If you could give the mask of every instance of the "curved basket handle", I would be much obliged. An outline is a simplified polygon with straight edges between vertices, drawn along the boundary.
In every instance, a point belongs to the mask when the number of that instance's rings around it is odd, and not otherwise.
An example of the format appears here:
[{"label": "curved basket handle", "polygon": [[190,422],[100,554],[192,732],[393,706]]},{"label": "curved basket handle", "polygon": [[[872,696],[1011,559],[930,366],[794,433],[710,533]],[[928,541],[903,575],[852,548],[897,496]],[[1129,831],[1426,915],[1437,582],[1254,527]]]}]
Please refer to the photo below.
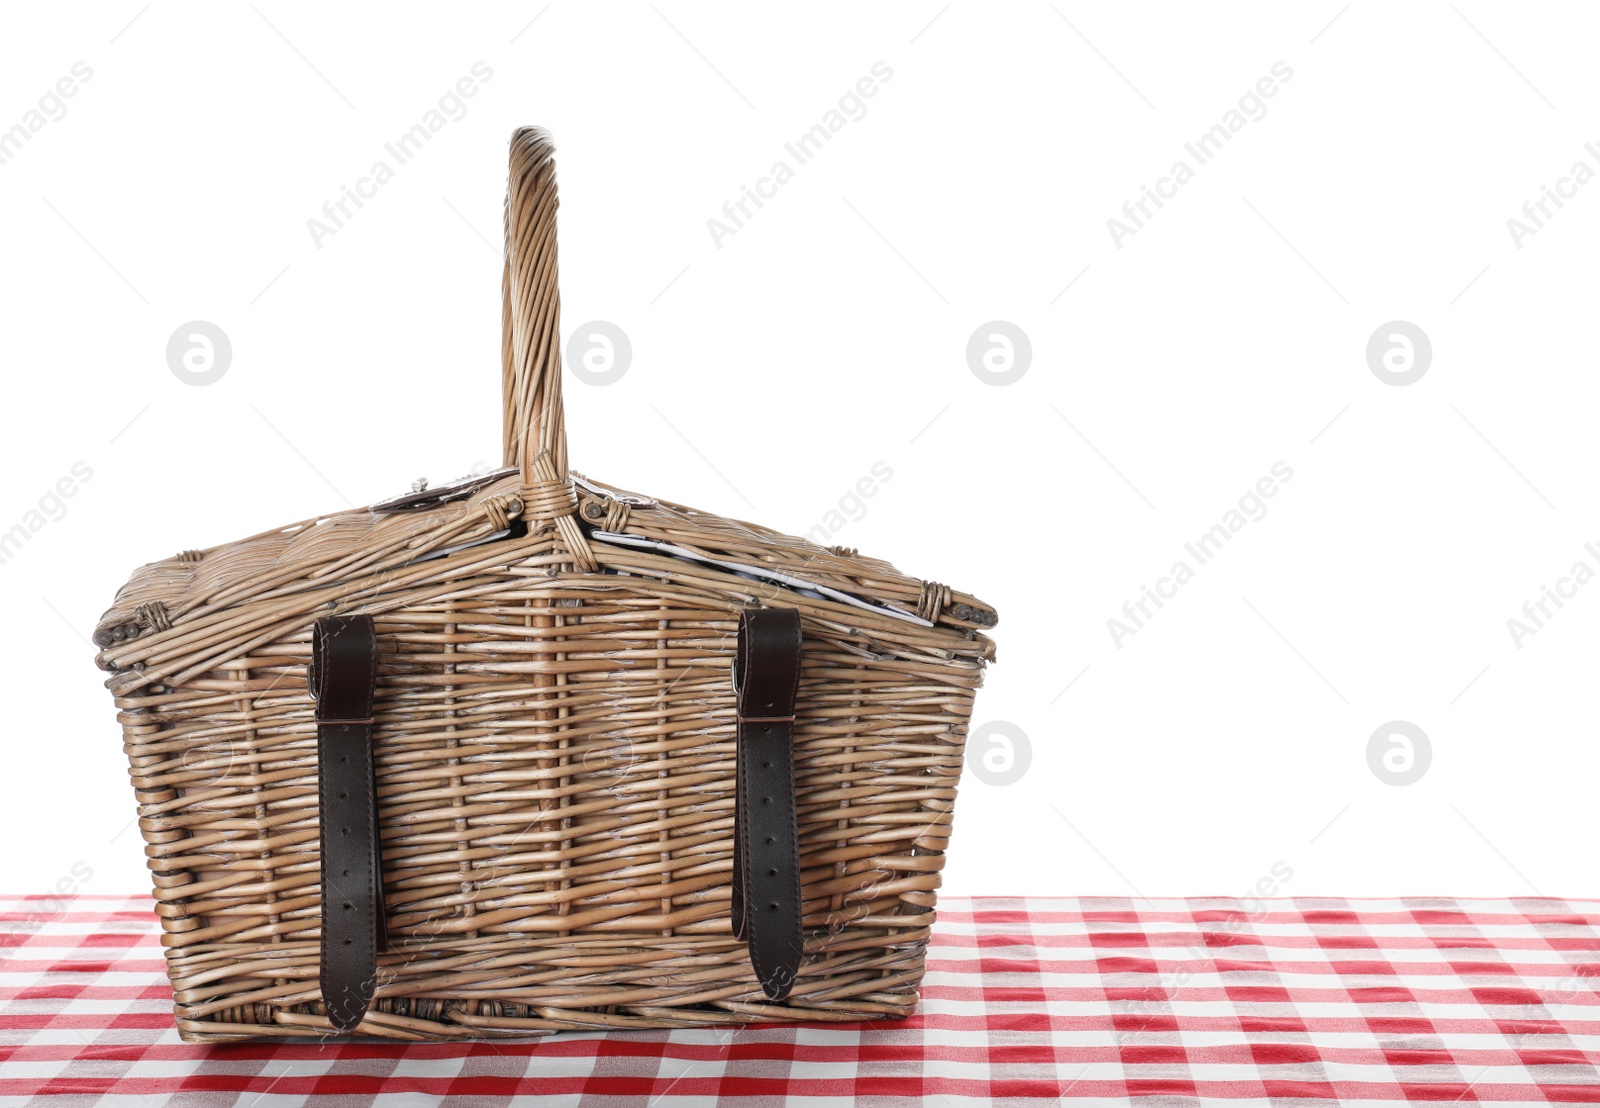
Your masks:
[{"label": "curved basket handle", "polygon": [[567,454],[562,399],[556,221],[558,202],[551,135],[540,127],[522,127],[513,134],[510,143],[510,166],[505,215],[505,265],[503,283],[503,343],[504,465],[520,467],[524,487],[541,485],[539,458],[544,455],[554,481],[568,482]]},{"label": "curved basket handle", "polygon": [[589,573],[599,567],[576,518],[577,498],[568,470],[562,397],[556,229],[557,196],[552,137],[541,128],[525,127],[514,132],[510,145],[510,167],[505,215],[505,267],[503,273],[503,344],[504,464],[521,469],[518,512],[527,520],[552,520],[577,569]]}]

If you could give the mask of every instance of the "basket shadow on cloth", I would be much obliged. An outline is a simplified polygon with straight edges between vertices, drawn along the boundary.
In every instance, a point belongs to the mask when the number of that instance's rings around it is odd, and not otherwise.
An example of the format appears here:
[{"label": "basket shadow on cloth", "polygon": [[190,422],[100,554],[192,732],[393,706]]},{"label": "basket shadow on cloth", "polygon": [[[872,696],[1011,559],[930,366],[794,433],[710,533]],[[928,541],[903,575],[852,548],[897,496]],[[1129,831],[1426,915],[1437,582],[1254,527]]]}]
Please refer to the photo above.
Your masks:
[{"label": "basket shadow on cloth", "polygon": [[[503,470],[358,510],[338,512],[139,568],[95,630],[124,735],[182,1037],[189,1041],[329,1034],[318,982],[320,924],[316,729],[305,675],[313,620],[332,613],[371,614],[380,646],[374,736],[387,933],[373,1004],[358,1032],[405,1040],[602,1028],[658,1028],[785,1020],[855,1020],[906,1015],[916,1004],[975,691],[993,654],[991,606],[868,557],[615,488],[569,471],[562,414],[552,146],[542,130],[514,134],[506,222]],[[806,957],[786,1002],[768,1003],[728,922],[734,799],[734,696],[729,673],[740,611],[751,606],[795,607],[803,620],[804,648],[794,742]]]}]

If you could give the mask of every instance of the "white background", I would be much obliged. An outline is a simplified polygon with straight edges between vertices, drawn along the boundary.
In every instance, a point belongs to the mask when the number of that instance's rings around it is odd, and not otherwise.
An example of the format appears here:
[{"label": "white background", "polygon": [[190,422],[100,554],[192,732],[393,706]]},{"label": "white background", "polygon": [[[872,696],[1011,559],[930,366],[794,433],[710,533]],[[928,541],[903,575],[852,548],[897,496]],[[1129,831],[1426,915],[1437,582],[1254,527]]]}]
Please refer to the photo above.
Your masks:
[{"label": "white background", "polygon": [[[97,6],[7,5],[0,17],[0,128],[17,123],[80,60],[94,76],[0,171],[5,405],[0,531],[19,521],[79,461],[94,475],[0,572],[5,709],[0,885],[41,891],[86,861],[93,893],[147,888],[117,725],[85,636],[136,564],[373,500],[499,459],[499,232],[508,134],[523,122],[549,126],[559,145],[564,322],[613,321],[631,337],[635,359],[616,385],[566,384],[573,465],[602,480],[798,533],[811,528],[880,460],[894,475],[834,539],[981,596],[1000,609],[999,651],[974,722],[1013,722],[1030,738],[1032,766],[1014,785],[964,780],[945,890],[973,894],[1244,894],[1281,861],[1284,894],[1594,894],[1598,583],[1585,587],[1519,648],[1506,624],[1600,540],[1595,483],[1594,262],[1600,183],[1588,184],[1519,248],[1505,225],[1600,139],[1593,51],[1600,16],[1572,4],[1089,5],[1075,2],[746,5],[533,3],[358,11],[276,1],[191,5],[132,1]],[[1106,625],[1281,460],[1294,477],[1143,629],[1117,646]],[[417,157],[319,248],[306,225],[481,60],[494,75]],[[706,226],[879,61],[894,71],[856,118],[719,249]],[[229,372],[207,388],[179,382],[164,359],[168,336],[190,319],[217,323],[234,345]],[[966,365],[967,339],[988,320],[1012,321],[1030,336],[1034,360],[1015,385],[986,385]],[[1392,319],[1425,329],[1434,359],[1421,381],[1393,388],[1367,367],[1368,336]],[[1433,762],[1415,785],[1388,785],[1368,767],[1368,737],[1389,720],[1414,722],[1430,739]],[[1294,74],[1209,165],[1184,151],[1280,61]],[[1183,157],[1196,177],[1119,248],[1106,222]]]}]

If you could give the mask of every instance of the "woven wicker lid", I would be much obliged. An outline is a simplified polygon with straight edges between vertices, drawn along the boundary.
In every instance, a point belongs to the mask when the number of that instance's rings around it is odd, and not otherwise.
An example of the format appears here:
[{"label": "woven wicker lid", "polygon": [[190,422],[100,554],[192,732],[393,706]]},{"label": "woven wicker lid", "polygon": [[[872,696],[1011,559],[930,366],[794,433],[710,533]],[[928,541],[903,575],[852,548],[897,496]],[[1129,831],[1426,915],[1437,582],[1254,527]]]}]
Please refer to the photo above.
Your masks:
[{"label": "woven wicker lid", "polygon": [[[151,652],[175,653],[179,664],[159,667],[168,674],[201,664],[181,647],[186,629],[211,626],[231,613],[276,605],[300,612],[307,627],[320,607],[359,600],[366,610],[381,610],[387,591],[400,603],[414,577],[470,564],[475,573],[522,558],[522,542],[477,542],[501,531],[507,502],[514,504],[522,483],[518,471],[505,471],[464,498],[413,511],[349,510],[296,523],[207,550],[188,550],[136,570],[95,629],[99,665],[120,675],[107,683],[124,692],[155,680]],[[869,624],[885,620],[960,643],[981,658],[993,658],[993,643],[979,632],[998,623],[993,607],[967,594],[904,574],[885,561],[674,503],[649,498],[581,477],[580,511],[588,535],[607,535],[607,519],[628,536],[697,553],[707,559],[763,570],[916,617],[916,623],[823,597],[810,600],[837,619]],[[646,575],[653,565],[664,573],[682,568],[682,559],[651,549],[593,540],[609,571]],[[753,579],[750,590],[768,598],[803,595],[797,586]],[[534,537],[550,520],[530,522]],[[703,573],[739,574],[708,565]]]}]

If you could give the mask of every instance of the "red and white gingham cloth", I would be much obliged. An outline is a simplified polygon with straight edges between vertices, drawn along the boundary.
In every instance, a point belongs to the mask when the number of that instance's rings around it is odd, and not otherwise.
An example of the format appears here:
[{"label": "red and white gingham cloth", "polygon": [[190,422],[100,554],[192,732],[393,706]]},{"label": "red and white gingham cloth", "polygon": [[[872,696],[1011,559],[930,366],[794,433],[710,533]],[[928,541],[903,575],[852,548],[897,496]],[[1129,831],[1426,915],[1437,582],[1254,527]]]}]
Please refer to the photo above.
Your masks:
[{"label": "red and white gingham cloth", "polygon": [[64,904],[45,898],[0,899],[0,1101],[49,1105],[237,1104],[268,1108],[306,1103],[502,1105],[531,1094],[548,1105],[698,1105],[720,1100],[768,1105],[973,1105],[1006,1098],[1039,1104],[1112,1103],[1135,1097],[1148,1104],[1600,1103],[1600,901],[1408,899],[1360,902],[1323,898],[1245,902],[1222,898],[1144,901],[1114,898],[946,900],[939,912],[920,1006],[914,1018],[892,1023],[565,1035],[512,1042],[185,1045],[175,1032],[155,920],[146,897],[81,897]]}]

